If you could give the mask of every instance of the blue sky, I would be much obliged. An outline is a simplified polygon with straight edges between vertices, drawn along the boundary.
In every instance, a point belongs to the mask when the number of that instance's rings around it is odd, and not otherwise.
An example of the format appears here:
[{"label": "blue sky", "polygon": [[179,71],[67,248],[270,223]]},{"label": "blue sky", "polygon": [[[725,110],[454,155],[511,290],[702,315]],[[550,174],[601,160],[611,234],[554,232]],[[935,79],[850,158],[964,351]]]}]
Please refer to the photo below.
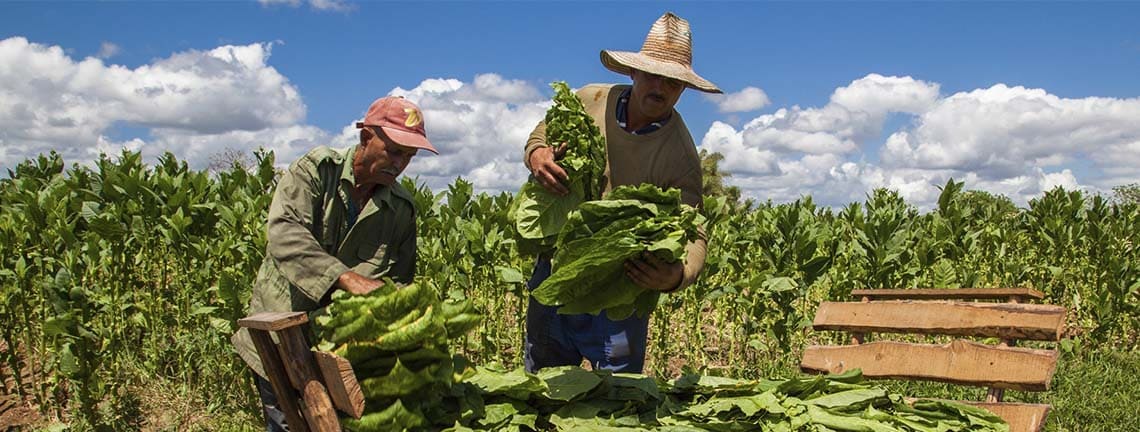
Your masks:
[{"label": "blue sky", "polygon": [[1140,3],[946,3],[554,2],[383,2],[347,3],[328,0],[309,2],[0,2],[0,166],[6,167],[51,148],[80,163],[103,151],[131,148],[153,156],[169,150],[201,168],[224,149],[272,148],[284,164],[317,144],[349,145],[352,123],[375,97],[400,93],[424,106],[429,135],[445,155],[417,157],[408,171],[437,188],[462,175],[484,190],[514,190],[526,177],[518,149],[548,103],[550,81],[564,80],[576,87],[593,82],[628,82],[599,64],[599,49],[637,51],[652,21],[671,10],[693,25],[695,70],[724,89],[729,99],[713,100],[689,89],[677,106],[699,146],[726,154],[732,181],[754,198],[787,201],[808,193],[833,206],[860,199],[873,187],[892,187],[922,206],[931,203],[948,177],[968,181],[966,186],[1006,194],[1021,204],[1054,185],[1098,191],[1140,180],[1140,11]]}]

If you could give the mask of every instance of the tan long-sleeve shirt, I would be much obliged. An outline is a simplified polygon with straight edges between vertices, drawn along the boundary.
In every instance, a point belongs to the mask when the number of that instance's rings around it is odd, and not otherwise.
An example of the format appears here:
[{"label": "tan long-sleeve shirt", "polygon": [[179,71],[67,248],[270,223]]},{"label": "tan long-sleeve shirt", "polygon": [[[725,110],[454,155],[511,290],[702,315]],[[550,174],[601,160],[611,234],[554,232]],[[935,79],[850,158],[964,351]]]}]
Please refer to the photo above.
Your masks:
[{"label": "tan long-sleeve shirt", "polygon": [[[599,84],[590,84],[577,91],[586,111],[595,121],[606,140],[605,194],[619,186],[649,183],[662,188],[677,188],[681,190],[683,203],[696,207],[702,204],[702,174],[699,156],[691,135],[679,113],[674,110],[670,119],[659,130],[642,135],[629,134],[619,126],[615,115],[618,98],[629,85]],[[706,240],[702,238],[687,245],[683,278],[680,287],[691,285],[704,267],[706,253]],[[529,169],[529,156],[537,148],[546,146],[546,125],[541,121],[530,134],[525,149],[524,160]]]}]

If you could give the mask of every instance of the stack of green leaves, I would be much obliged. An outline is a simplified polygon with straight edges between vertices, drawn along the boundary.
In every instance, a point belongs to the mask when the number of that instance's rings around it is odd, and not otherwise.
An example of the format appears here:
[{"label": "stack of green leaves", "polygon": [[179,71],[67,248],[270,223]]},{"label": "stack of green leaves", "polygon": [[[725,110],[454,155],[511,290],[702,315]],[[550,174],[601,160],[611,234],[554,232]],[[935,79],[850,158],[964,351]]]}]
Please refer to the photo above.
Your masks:
[{"label": "stack of green leaves", "polygon": [[532,375],[520,369],[508,371],[493,367],[479,367],[454,389],[463,395],[463,416],[446,431],[518,431],[535,430],[568,431],[670,431],[674,432],[745,431],[1009,431],[1008,426],[1000,418],[985,410],[956,402],[924,400],[909,405],[898,395],[864,383],[858,370],[839,375],[802,377],[779,381],[752,381],[688,374],[670,382],[660,382],[642,375],[583,370],[576,367],[549,368]]},{"label": "stack of green leaves", "polygon": [[533,291],[534,297],[542,304],[559,307],[559,313],[566,314],[590,313],[596,315],[604,311],[610,319],[621,320],[637,312],[641,317],[652,311],[658,300],[658,292],[641,288],[625,275],[623,263],[647,250],[666,262],[676,262],[684,258],[686,244],[697,238],[703,218],[695,208],[681,203],[680,191],[676,189],[662,190],[650,184],[635,186],[622,186],[613,190],[602,200],[584,202],[571,213],[556,242],[552,275]]},{"label": "stack of green leaves", "polygon": [[453,372],[465,362],[450,353],[448,340],[462,335],[479,323],[482,318],[466,300],[461,302],[441,302],[436,287],[426,280],[420,280],[415,283],[399,287],[390,280],[382,287],[366,295],[355,295],[339,290],[332,295],[332,303],[315,320],[314,329],[321,340],[317,348],[345,357],[351,364],[366,400],[365,413],[360,419],[346,419],[342,422],[347,429],[355,431],[382,431],[423,428],[439,421],[450,424],[447,413],[455,411],[444,407],[444,398],[457,378]]},{"label": "stack of green leaves", "polygon": [[585,110],[581,101],[565,82],[555,82],[550,85],[555,91],[552,105],[545,115],[546,143],[551,146],[566,145],[565,155],[556,163],[567,172],[569,194],[562,196],[551,194],[535,181],[528,181],[521,187],[512,204],[509,215],[516,231],[519,250],[524,254],[538,253],[550,250],[569,215],[581,202],[599,199],[605,164],[605,141],[593,119]]},{"label": "stack of green leaves", "polygon": [[642,375],[615,373],[606,370],[588,371],[578,367],[545,368],[536,374],[527,373],[522,368],[509,371],[493,365],[486,367],[478,367],[455,387],[465,393],[463,415],[449,431],[487,430],[506,431],[597,429],[600,419],[630,426],[653,421],[663,398],[654,379]]},{"label": "stack of green leaves", "polygon": [[659,424],[672,431],[768,431],[830,430],[880,432],[897,431],[1008,431],[1009,427],[1000,417],[983,409],[951,401],[920,400],[909,406],[899,395],[865,383],[858,369],[839,375],[799,377],[781,381],[749,381],[693,375],[685,375],[672,382],[665,392],[670,395],[659,411]]}]

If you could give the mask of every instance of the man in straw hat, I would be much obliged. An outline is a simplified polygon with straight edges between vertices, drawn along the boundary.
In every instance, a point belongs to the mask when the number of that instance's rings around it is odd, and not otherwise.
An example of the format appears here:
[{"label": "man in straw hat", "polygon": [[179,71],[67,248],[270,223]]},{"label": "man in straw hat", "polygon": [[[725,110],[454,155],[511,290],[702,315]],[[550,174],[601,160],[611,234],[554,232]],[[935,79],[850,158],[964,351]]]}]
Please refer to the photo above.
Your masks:
[{"label": "man in straw hat", "polygon": [[[268,214],[267,252],[254,282],[249,313],[277,311],[312,311],[328,306],[332,292],[338,289],[357,294],[366,294],[382,286],[383,276],[404,284],[413,281],[416,264],[416,232],[413,196],[396,180],[420,149],[439,154],[427,139],[422,112],[416,105],[400,97],[389,96],[374,100],[362,121],[356,123],[360,143],[342,150],[319,146],[293,163],[280,177]],[[234,335],[233,341],[240,356],[253,369],[269,431],[287,431],[284,413],[277,408],[276,398],[266,376],[248,331],[243,328]]]},{"label": "man in straw hat", "polygon": [[[633,85],[593,84],[584,87],[576,92],[605,137],[607,160],[604,183],[607,192],[615,187],[648,183],[664,188],[680,188],[683,203],[698,207],[702,200],[702,174],[700,160],[691,135],[680,115],[674,108],[686,87],[709,93],[722,93],[718,87],[701,77],[692,68],[691,36],[688,21],[667,12],[652,25],[640,52],[601,51],[601,62],[607,69],[631,77]],[[624,372],[639,372],[643,370],[649,314],[636,314],[622,321],[610,321],[606,315],[557,315],[556,308],[542,305],[532,298],[528,307],[525,355],[526,368],[531,371],[546,367],[579,364],[584,356],[594,367]],[[667,263],[648,253],[625,263],[626,275],[643,288],[669,293],[690,285],[704,266],[706,242],[702,239],[687,245],[684,262]],[[528,138],[524,160],[535,180],[551,193],[566,194],[567,174],[555,161],[561,157],[565,146],[545,142],[545,124],[540,122]],[[533,290],[552,273],[549,257],[539,257],[529,287]]]}]

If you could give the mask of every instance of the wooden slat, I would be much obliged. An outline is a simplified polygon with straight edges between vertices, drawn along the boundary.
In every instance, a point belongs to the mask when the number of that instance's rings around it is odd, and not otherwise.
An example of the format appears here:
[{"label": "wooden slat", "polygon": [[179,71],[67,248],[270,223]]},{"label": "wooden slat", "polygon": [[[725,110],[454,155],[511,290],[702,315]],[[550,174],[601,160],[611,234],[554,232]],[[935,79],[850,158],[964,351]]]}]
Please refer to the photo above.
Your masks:
[{"label": "wooden slat", "polygon": [[853,369],[862,369],[864,377],[926,380],[978,386],[986,386],[1031,391],[1043,391],[1049,388],[1055,369],[1058,355],[1056,351],[1019,348],[1001,348],[963,340],[956,340],[946,345],[930,345],[883,341],[854,346],[813,346],[806,348],[801,363],[801,369],[809,372],[840,373]]},{"label": "wooden slat", "polygon": [[301,395],[304,403],[301,407],[311,430],[321,432],[340,432],[341,428],[331,400],[326,388],[320,379],[320,374],[301,328],[294,326],[278,332],[281,347],[286,355],[283,359],[286,367],[295,373],[300,382]]},{"label": "wooden slat", "polygon": [[349,361],[344,358],[328,352],[315,351],[313,354],[317,361],[322,376],[335,407],[345,413],[359,419],[364,410],[364,396]]},{"label": "wooden slat", "polygon": [[278,408],[285,414],[287,422],[291,431],[309,432],[309,429],[301,413],[299,403],[299,394],[290,384],[288,376],[285,370],[286,366],[278,354],[278,350],[268,332],[256,329],[250,329],[251,338],[261,359],[263,367],[277,400]]},{"label": "wooden slat", "polygon": [[238,320],[238,326],[266,331],[277,331],[309,322],[306,312],[262,312]]},{"label": "wooden slat", "polygon": [[904,299],[925,300],[966,300],[970,299],[987,300],[1000,300],[1005,301],[1011,298],[1038,299],[1044,298],[1044,294],[1039,291],[1029,288],[961,288],[959,289],[885,289],[853,290],[851,294],[852,298],[868,297],[872,300],[900,300]]},{"label": "wooden slat", "polygon": [[1050,409],[1050,405],[1036,404],[1010,403],[999,403],[965,402],[965,403],[986,409],[996,414],[1003,419],[1009,424],[1011,432],[1038,432],[1043,426]]},{"label": "wooden slat", "polygon": [[865,302],[822,302],[817,311],[813,325],[816,330],[850,331],[855,333],[878,332],[936,334],[963,336],[998,337],[1004,339],[1060,340],[1065,322],[1065,307],[1051,305],[962,302],[899,301]]}]

